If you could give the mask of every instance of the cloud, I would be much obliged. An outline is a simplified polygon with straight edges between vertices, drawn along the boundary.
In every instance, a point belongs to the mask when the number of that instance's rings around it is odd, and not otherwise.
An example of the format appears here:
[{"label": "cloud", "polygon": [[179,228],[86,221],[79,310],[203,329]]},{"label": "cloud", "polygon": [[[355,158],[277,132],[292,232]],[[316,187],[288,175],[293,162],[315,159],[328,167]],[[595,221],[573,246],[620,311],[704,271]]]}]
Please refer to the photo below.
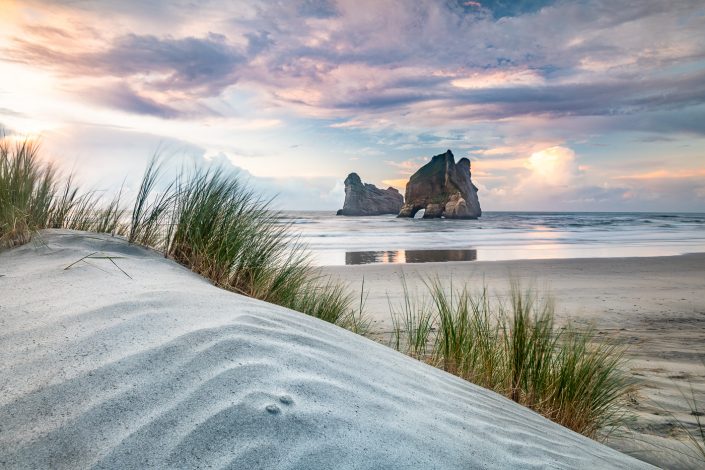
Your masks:
[{"label": "cloud", "polygon": [[522,1],[502,0],[492,0],[472,1],[463,0],[462,5],[467,8],[475,9],[479,9],[490,13],[494,19],[499,19],[505,17],[509,17],[529,13],[533,13],[544,7],[552,4],[555,0],[526,0]]},{"label": "cloud", "polygon": [[[580,164],[581,158],[574,150],[564,145],[558,145],[537,150],[528,156],[488,161],[492,176],[488,178],[484,175],[483,160],[474,162],[473,167],[482,169],[479,174],[475,170],[473,178],[481,189],[480,194],[483,204],[497,210],[548,210],[627,211],[640,210],[655,211],[698,210],[705,201],[702,182],[705,175],[705,168],[671,169],[656,169],[624,175],[611,176],[601,172],[598,166]],[[642,161],[642,166],[647,168],[659,162]]]},{"label": "cloud", "polygon": [[666,111],[699,105],[705,102],[705,71],[669,79],[645,79],[637,83],[607,81],[587,83],[576,83],[540,86],[514,86],[510,83],[495,87],[482,85],[475,89],[452,90],[446,87],[439,87],[419,93],[411,89],[390,88],[367,90],[363,97],[355,91],[328,97],[319,95],[316,104],[339,109],[366,109],[370,111],[390,111],[402,107],[419,116],[430,109],[438,109],[449,119],[461,119],[489,121],[535,115],[556,118],[570,116],[594,116],[613,117],[619,115],[632,115],[660,111]]},{"label": "cloud", "polygon": [[[188,31],[188,26],[209,30],[198,35],[162,35],[135,31],[100,39],[100,47],[80,47],[82,40],[53,25],[28,24],[28,36],[15,39],[13,46],[4,50],[12,59],[57,70],[63,73],[124,78],[138,97],[175,108],[178,100],[216,97],[237,82],[260,90],[273,106],[291,108],[305,116],[335,118],[367,128],[378,128],[384,123],[413,132],[409,127],[438,126],[461,120],[473,122],[544,116],[554,119],[576,116],[598,116],[626,126],[631,123],[613,117],[679,109],[705,103],[705,71],[700,67],[663,69],[672,65],[705,60],[705,45],[689,39],[705,26],[704,15],[696,15],[697,2],[684,1],[665,7],[662,2],[644,1],[637,6],[599,0],[571,3],[545,1],[417,2],[410,8],[394,1],[362,4],[357,0],[298,0],[271,7],[266,3],[234,4],[206,1],[196,10],[189,4],[172,6],[160,1],[148,8],[138,5],[119,7],[99,2],[91,8],[124,13],[129,10],[142,21],[163,15],[181,23],[173,31]],[[75,50],[55,49],[47,38],[71,36]],[[219,14],[224,20],[203,25],[188,16],[208,18]],[[692,130],[692,123],[682,122],[684,130]],[[660,37],[647,33],[657,26]],[[670,117],[650,116],[659,123]],[[76,14],[85,12],[74,6]],[[150,109],[146,104],[135,109]]]},{"label": "cloud", "polygon": [[495,170],[508,170],[523,169],[527,167],[527,163],[526,158],[506,158],[504,159],[481,159],[472,161],[472,169],[474,173],[482,172],[486,175]]},{"label": "cloud", "polygon": [[116,39],[108,50],[104,52],[85,56],[78,60],[89,67],[96,65],[104,73],[119,77],[155,74],[154,80],[148,82],[147,87],[165,90],[181,90],[200,95],[210,96],[218,94],[226,87],[233,84],[237,78],[238,67],[246,61],[244,55],[228,43],[225,35],[210,33],[206,37],[160,38],[150,35],[127,34]]},{"label": "cloud", "polygon": [[24,117],[25,115],[26,114],[15,111],[11,109],[0,107],[0,115],[10,116],[15,117]]},{"label": "cloud", "polygon": [[[705,28],[702,1],[695,0],[629,2],[625,0],[547,1],[419,0],[411,3],[395,0],[198,1],[51,2],[28,0],[0,21],[0,91],[4,107],[22,115],[29,129],[42,128],[44,121],[69,132],[72,122],[112,123],[156,137],[181,138],[209,152],[233,152],[233,141],[246,153],[266,155],[236,161],[257,175],[314,174],[329,179],[312,183],[318,195],[331,192],[338,174],[344,176],[354,155],[373,181],[395,181],[409,175],[413,158],[450,149],[473,160],[473,175],[484,185],[482,196],[492,203],[559,201],[585,201],[612,198],[622,204],[624,191],[634,195],[629,201],[647,200],[646,193],[666,195],[654,185],[662,179],[689,185],[691,179],[663,176],[662,167],[675,174],[697,165],[677,162],[680,144],[700,145],[705,132],[705,42],[697,40]],[[658,164],[645,164],[639,173],[604,168],[612,161],[645,162],[645,153]],[[33,73],[15,79],[19,66]],[[534,186],[547,192],[516,191]],[[695,162],[703,162],[703,155],[689,154]],[[31,75],[42,76],[36,83],[26,79]],[[3,113],[5,122],[20,119]],[[294,141],[307,151],[289,147]],[[51,90],[34,97],[34,90]]]},{"label": "cloud", "polygon": [[[162,117],[173,117],[178,114],[175,105],[181,102],[193,108],[193,100],[217,96],[238,80],[240,70],[247,60],[244,53],[238,48],[228,43],[226,35],[209,33],[204,37],[161,37],[131,33],[113,38],[97,50],[88,49],[75,51],[69,46],[54,48],[49,41],[44,43],[23,39],[16,39],[13,46],[4,51],[15,62],[52,69],[61,75],[85,80],[90,77],[103,80],[122,80],[117,86],[98,86],[89,81],[91,89],[86,94],[92,101],[141,114],[150,114]],[[81,83],[79,94],[84,95],[85,85]],[[260,39],[257,47],[261,47],[267,36]],[[74,48],[81,39],[76,38],[72,44]]]},{"label": "cloud", "polygon": [[458,88],[467,89],[502,88],[517,86],[529,86],[544,85],[546,80],[541,74],[534,70],[527,69],[521,70],[498,70],[487,73],[479,72],[474,72],[465,77],[457,78],[450,81],[451,85]]},{"label": "cloud", "polygon": [[[324,21],[292,23],[282,11],[262,10],[253,21],[268,31],[267,39],[277,45],[266,51],[242,80],[256,80],[259,87],[269,91],[272,102],[309,117],[341,120],[333,125],[378,130],[386,126],[410,134],[425,128],[448,128],[451,124],[490,122],[540,116],[555,121],[573,117],[598,117],[624,130],[646,119],[653,121],[652,130],[670,120],[676,112],[705,102],[705,73],[701,67],[682,67],[705,59],[705,46],[689,40],[705,23],[702,15],[690,15],[686,22],[676,20],[698,8],[695,2],[681,2],[668,8],[656,1],[626,8],[618,2],[481,2],[483,8],[500,11],[502,18],[470,14],[466,8],[450,8],[439,2],[416,2],[413,8],[400,8],[397,2],[378,2],[363,6],[344,0],[337,3],[338,15]],[[698,127],[694,120],[682,120],[677,131],[689,132]],[[665,42],[647,33],[655,27],[667,32]],[[518,3],[524,6],[507,11]]]},{"label": "cloud", "polygon": [[531,155],[512,158],[481,160],[472,163],[474,178],[480,183],[481,193],[489,193],[491,203],[510,204],[518,202],[526,207],[554,204],[557,207],[569,205],[568,200],[575,206],[578,200],[584,200],[587,192],[595,193],[594,189],[589,191],[590,183],[584,180],[574,150],[564,146],[553,146],[534,151]]},{"label": "cloud", "polygon": [[170,106],[144,96],[132,89],[129,85],[123,83],[119,83],[115,85],[89,89],[84,91],[84,96],[92,98],[97,103],[121,110],[138,114],[157,116],[165,118],[172,118],[181,115],[182,113]]},{"label": "cloud", "polygon": [[209,155],[205,160],[207,165],[214,168],[220,168],[225,171],[237,175],[240,180],[266,198],[272,200],[272,207],[281,210],[332,210],[342,207],[344,200],[344,184],[342,179],[332,178],[303,178],[299,177],[289,178],[275,178],[261,177],[254,175],[245,169],[235,164],[229,156],[223,153]]},{"label": "cloud", "polygon": [[526,161],[526,168],[532,173],[519,186],[557,187],[570,185],[580,171],[576,163],[575,152],[569,148],[556,146],[533,153]]},{"label": "cloud", "polygon": [[614,177],[613,179],[620,180],[652,180],[675,179],[683,179],[700,178],[705,177],[705,168],[695,169],[673,170],[663,169],[646,172]]},{"label": "cloud", "polygon": [[398,190],[403,194],[404,194],[406,186],[409,180],[408,178],[400,178],[396,179],[386,179],[381,181],[385,186],[390,187],[396,188]]},{"label": "cloud", "polygon": [[338,15],[338,10],[334,1],[328,0],[302,0],[299,5],[298,11],[303,17],[322,18],[330,18]]},{"label": "cloud", "polygon": [[259,31],[255,32],[250,32],[243,34],[247,39],[247,56],[255,56],[273,47],[276,43],[272,40],[269,32],[265,31]]},{"label": "cloud", "polygon": [[403,161],[386,161],[387,164],[398,169],[400,174],[406,175],[410,176],[429,161],[429,157],[416,157]]}]

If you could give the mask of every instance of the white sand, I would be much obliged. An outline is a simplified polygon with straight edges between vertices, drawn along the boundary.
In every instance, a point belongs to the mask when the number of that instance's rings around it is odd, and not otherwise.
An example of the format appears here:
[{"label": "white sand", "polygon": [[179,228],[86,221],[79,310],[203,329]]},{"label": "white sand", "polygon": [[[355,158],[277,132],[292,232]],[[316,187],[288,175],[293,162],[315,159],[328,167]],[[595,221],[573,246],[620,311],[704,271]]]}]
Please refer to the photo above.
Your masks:
[{"label": "white sand", "polygon": [[349,282],[359,290],[363,276],[368,295],[367,310],[374,318],[377,331],[389,331],[391,327],[388,302],[399,303],[402,293],[399,275],[403,271],[412,292],[424,296],[425,289],[421,280],[436,276],[446,285],[467,283],[471,289],[487,285],[494,296],[506,297],[510,278],[519,279],[525,287],[531,285],[552,293],[557,303],[559,323],[570,319],[577,323],[594,325],[601,336],[612,338],[628,347],[629,372],[641,385],[640,391],[633,396],[630,407],[637,417],[625,438],[609,440],[609,444],[665,468],[697,468],[698,463],[680,452],[689,452],[682,445],[688,442],[687,435],[677,423],[676,418],[693,432],[697,432],[695,417],[691,415],[683,394],[691,399],[691,388],[701,407],[705,404],[705,253],[679,256],[631,258],[609,258],[436,263],[397,265],[326,266],[325,271]]},{"label": "white sand", "polygon": [[[202,467],[253,468],[643,468],[647,465],[559,426],[506,399],[336,327],[301,314],[219,290],[183,268],[151,252],[108,237],[54,231],[43,234],[48,247],[29,245],[0,254],[0,345],[0,468],[143,468],[147,467],[194,468]],[[67,265],[96,250],[101,255],[121,256],[114,261],[132,277],[122,274],[108,259],[93,259],[64,270]]]}]

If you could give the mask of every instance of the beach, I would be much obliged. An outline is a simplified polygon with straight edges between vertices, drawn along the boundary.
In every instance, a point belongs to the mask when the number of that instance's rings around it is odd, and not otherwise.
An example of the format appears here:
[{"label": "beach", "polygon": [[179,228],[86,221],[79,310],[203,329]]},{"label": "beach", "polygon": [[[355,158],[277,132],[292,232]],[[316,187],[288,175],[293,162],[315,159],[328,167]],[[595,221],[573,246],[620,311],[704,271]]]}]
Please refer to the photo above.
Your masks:
[{"label": "beach", "polygon": [[705,1],[498,1],[212,0],[160,2],[0,0],[0,363],[0,470],[9,469],[439,469],[632,469],[705,470]]},{"label": "beach", "polygon": [[675,256],[618,258],[597,258],[397,264],[375,264],[323,267],[323,272],[345,280],[359,293],[363,278],[367,297],[366,310],[374,320],[373,329],[381,333],[381,342],[391,329],[389,303],[398,304],[402,297],[401,274],[405,277],[411,291],[420,298],[425,294],[423,280],[437,278],[446,286],[467,284],[471,290],[487,286],[492,295],[507,296],[510,279],[518,280],[526,287],[532,286],[542,293],[550,293],[556,300],[556,317],[559,324],[566,324],[569,320],[578,325],[594,327],[600,337],[616,341],[627,348],[629,373],[639,385],[639,390],[631,399],[630,408],[636,415],[636,421],[629,426],[634,435],[622,439],[614,438],[609,442],[617,448],[670,468],[688,468],[687,460],[679,465],[679,455],[655,452],[653,445],[682,450],[681,445],[687,439],[673,417],[694,428],[695,418],[691,414],[683,395],[690,398],[692,390],[699,403],[705,402],[705,253]]},{"label": "beach", "polygon": [[154,251],[128,244],[125,240],[104,235],[65,231],[44,231],[41,240],[0,253],[0,326],[2,331],[0,417],[0,466],[11,468],[431,468],[649,468],[643,463],[565,428],[501,396],[331,324],[303,314],[216,288],[203,278]]}]

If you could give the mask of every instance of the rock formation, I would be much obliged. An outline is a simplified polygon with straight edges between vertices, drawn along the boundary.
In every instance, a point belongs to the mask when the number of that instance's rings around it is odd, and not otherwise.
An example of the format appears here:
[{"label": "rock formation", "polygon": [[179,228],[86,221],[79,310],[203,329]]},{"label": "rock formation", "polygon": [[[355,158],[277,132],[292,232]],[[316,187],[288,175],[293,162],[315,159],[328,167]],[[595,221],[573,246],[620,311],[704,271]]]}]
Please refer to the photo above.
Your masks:
[{"label": "rock formation", "polygon": [[354,216],[362,216],[388,214],[397,214],[403,206],[403,198],[399,191],[391,187],[385,190],[378,188],[371,184],[364,184],[356,173],[350,173],[345,180],[345,199],[343,208],[337,212],[337,215]]},{"label": "rock formation", "polygon": [[464,157],[456,163],[452,153],[449,149],[446,153],[434,156],[431,161],[422,167],[412,175],[406,187],[405,202],[399,213],[399,217],[413,217],[419,210],[424,209],[424,218],[459,218],[472,219],[481,216],[481,210],[477,194],[478,189],[471,181],[470,161]]}]

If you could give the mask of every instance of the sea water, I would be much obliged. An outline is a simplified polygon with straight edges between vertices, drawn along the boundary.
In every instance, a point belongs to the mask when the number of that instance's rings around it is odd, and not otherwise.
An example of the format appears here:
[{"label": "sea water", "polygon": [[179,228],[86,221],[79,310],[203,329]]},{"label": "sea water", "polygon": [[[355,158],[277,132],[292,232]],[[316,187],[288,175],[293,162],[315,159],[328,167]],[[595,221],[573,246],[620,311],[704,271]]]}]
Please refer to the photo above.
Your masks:
[{"label": "sea water", "polygon": [[400,219],[392,215],[361,217],[336,216],[334,212],[312,211],[284,212],[283,221],[291,224],[312,253],[317,265],[333,265],[379,263],[408,263],[419,262],[572,258],[601,257],[665,256],[705,251],[705,214],[687,213],[557,213],[535,212],[486,212],[477,220],[415,219]]}]

